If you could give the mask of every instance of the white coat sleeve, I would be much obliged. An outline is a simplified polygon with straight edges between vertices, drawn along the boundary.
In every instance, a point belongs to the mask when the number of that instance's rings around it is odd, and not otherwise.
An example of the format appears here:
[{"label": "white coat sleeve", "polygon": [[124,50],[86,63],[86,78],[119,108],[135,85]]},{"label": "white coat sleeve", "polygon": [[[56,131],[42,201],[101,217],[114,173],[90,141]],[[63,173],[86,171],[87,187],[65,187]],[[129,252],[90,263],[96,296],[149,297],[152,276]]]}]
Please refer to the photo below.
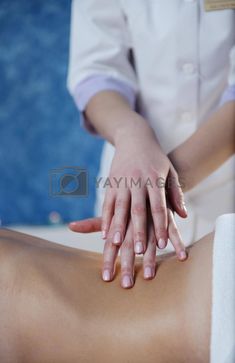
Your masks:
[{"label": "white coat sleeve", "polygon": [[80,110],[83,110],[87,102],[92,95],[103,89],[113,89],[121,92],[125,96],[131,98],[130,103],[133,102],[133,96],[137,91],[137,84],[135,72],[128,58],[130,49],[125,19],[118,0],[73,0],[72,7],[69,66],[67,82],[68,88]]},{"label": "white coat sleeve", "polygon": [[228,86],[224,93],[223,94],[221,99],[220,106],[224,105],[227,102],[231,101],[235,101],[235,46],[232,47],[230,54],[230,67],[228,81]]}]

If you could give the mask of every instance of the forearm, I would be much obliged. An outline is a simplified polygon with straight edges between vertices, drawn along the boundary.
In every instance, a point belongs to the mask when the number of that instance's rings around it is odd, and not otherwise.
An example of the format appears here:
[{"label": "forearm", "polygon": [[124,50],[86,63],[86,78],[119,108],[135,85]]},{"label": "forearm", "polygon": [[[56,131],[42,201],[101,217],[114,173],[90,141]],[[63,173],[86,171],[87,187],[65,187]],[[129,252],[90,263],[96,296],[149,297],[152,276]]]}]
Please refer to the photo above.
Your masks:
[{"label": "forearm", "polygon": [[179,175],[184,187],[184,191],[188,191],[213,172],[220,166],[230,157],[234,154],[235,150],[235,101],[227,103],[211,116],[208,121],[204,124],[187,140],[170,153],[169,156]]},{"label": "forearm", "polygon": [[111,143],[116,146],[121,139],[131,136],[133,139],[140,136],[150,138],[154,138],[154,134],[152,130],[145,120],[139,114],[132,110],[127,100],[120,94],[114,91],[103,91],[96,94],[89,102],[85,110],[85,114],[90,123],[94,126],[97,132],[103,137]]}]

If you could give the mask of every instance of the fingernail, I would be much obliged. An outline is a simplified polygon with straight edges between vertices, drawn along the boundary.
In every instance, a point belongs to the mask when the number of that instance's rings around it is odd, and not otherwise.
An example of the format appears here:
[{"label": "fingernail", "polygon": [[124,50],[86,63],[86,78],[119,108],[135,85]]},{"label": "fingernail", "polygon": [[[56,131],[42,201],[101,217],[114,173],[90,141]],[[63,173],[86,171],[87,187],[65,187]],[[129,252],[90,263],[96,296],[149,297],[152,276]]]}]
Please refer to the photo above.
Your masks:
[{"label": "fingernail", "polygon": [[117,244],[121,243],[121,233],[119,232],[117,232],[114,234],[113,243]]},{"label": "fingernail", "polygon": [[143,253],[143,246],[142,242],[136,242],[135,245],[135,253],[139,254]]},{"label": "fingernail", "polygon": [[106,230],[102,230],[102,239],[106,239],[107,238],[107,234]]},{"label": "fingernail", "polygon": [[185,205],[185,202],[181,202],[179,206],[181,210],[183,210],[187,215],[187,209]]},{"label": "fingernail", "polygon": [[106,281],[110,281],[111,279],[111,274],[109,270],[104,270],[103,273],[103,280]]},{"label": "fingernail", "polygon": [[179,255],[180,259],[182,260],[186,259],[187,255],[185,251],[181,251]]},{"label": "fingernail", "polygon": [[149,278],[153,277],[152,270],[152,268],[148,266],[149,267],[145,267],[144,272],[144,278],[148,279]]},{"label": "fingernail", "polygon": [[166,241],[165,243],[164,239],[160,238],[158,242],[158,246],[160,249],[164,249],[166,246]]},{"label": "fingernail", "polygon": [[187,208],[186,208],[184,204],[182,207],[182,210],[186,213],[184,214],[188,214]]},{"label": "fingernail", "polygon": [[129,276],[125,275],[122,280],[122,285],[124,288],[128,288],[132,286],[132,280]]}]

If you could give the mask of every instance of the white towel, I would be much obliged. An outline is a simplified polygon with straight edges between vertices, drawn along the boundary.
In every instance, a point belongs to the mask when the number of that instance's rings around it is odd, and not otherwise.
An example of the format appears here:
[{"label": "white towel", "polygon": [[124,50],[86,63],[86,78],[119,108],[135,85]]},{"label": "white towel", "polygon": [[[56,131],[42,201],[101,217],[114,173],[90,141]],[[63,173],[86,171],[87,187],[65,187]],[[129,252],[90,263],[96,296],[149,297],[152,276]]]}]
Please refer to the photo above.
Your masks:
[{"label": "white towel", "polygon": [[235,363],[235,214],[227,214],[218,217],[216,221],[213,254],[213,270],[212,293],[212,321],[211,332],[210,363]]}]

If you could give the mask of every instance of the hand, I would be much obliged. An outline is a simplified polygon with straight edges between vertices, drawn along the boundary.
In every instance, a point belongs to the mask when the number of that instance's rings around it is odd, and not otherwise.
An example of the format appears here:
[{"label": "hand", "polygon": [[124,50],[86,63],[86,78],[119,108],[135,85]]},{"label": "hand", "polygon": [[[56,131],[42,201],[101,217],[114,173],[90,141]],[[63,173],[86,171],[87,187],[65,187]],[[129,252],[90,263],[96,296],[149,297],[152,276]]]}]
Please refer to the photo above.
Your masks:
[{"label": "hand", "polygon": [[[135,255],[134,250],[133,227],[132,222],[129,221],[126,234],[122,245],[114,245],[112,242],[112,238],[108,237],[105,243],[103,259],[103,270],[102,275],[104,281],[110,281],[114,278],[115,270],[115,264],[119,249],[121,249],[121,286],[124,288],[129,288],[133,286],[134,282],[134,265]],[[148,241],[146,250],[143,257],[143,264],[144,278],[148,280],[154,278],[156,270],[156,239],[152,220],[148,224]],[[174,247],[180,261],[186,260],[187,256],[181,237],[175,222],[172,210],[168,207],[168,232],[170,240]],[[87,233],[96,232],[101,230],[101,218],[99,217],[70,223],[69,227],[73,232]],[[110,236],[112,236],[112,229],[114,225],[111,221]]]},{"label": "hand", "polygon": [[[126,135],[119,138],[116,142],[116,150],[114,158],[112,162],[109,180],[112,187],[107,187],[103,206],[102,219],[102,235],[105,240],[108,234],[114,244],[119,246],[123,243],[130,212],[133,226],[133,239],[135,253],[140,254],[145,252],[147,245],[147,199],[149,201],[153,222],[156,240],[159,248],[165,248],[168,238],[168,218],[166,202],[166,189],[168,192],[168,197],[175,211],[182,217],[188,216],[183,201],[183,194],[178,179],[177,173],[167,156],[163,153],[152,131],[149,126],[145,127],[143,123],[139,126],[138,121],[130,136]],[[167,188],[165,183],[171,179],[172,188]],[[110,234],[111,220],[112,222],[112,235]]]}]

